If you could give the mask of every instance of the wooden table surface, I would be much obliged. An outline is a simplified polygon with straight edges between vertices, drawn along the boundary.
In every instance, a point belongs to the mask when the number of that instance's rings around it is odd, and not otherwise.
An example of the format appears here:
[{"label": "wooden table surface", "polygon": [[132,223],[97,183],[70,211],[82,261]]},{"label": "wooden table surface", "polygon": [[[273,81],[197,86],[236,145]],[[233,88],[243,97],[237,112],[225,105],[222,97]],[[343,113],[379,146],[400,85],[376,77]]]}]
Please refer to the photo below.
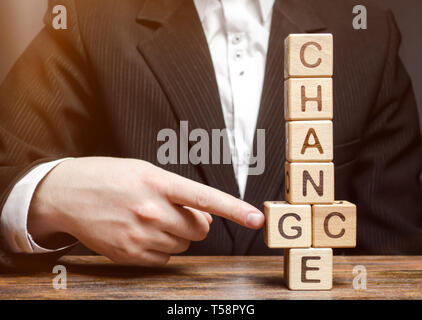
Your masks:
[{"label": "wooden table surface", "polygon": [[[0,299],[172,299],[176,300],[191,299],[422,299],[422,257],[386,256],[354,256],[350,257],[334,256],[334,282],[332,291],[289,291],[283,284],[282,257],[173,257],[168,265],[162,268],[146,268],[119,266],[100,256],[66,256],[58,262],[65,266],[67,271],[67,290],[55,290],[52,285],[53,279],[57,275],[50,272],[37,272],[33,274],[0,274]],[[352,270],[355,265],[364,265],[367,271],[367,290],[354,290],[352,285],[354,276]]]}]

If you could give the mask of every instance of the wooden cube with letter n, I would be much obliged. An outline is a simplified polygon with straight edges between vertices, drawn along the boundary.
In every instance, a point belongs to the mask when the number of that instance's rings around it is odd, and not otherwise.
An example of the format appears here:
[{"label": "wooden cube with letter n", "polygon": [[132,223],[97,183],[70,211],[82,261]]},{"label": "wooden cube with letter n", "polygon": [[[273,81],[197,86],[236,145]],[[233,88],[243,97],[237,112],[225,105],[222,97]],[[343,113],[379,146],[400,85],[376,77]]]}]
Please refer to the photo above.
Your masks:
[{"label": "wooden cube with letter n", "polygon": [[292,205],[284,201],[268,201],[264,203],[264,212],[266,219],[266,223],[264,231],[264,240],[269,248],[305,248],[311,246],[311,234],[312,230],[311,223],[311,205]]},{"label": "wooden cube with letter n", "polygon": [[316,249],[312,248],[302,249],[298,249],[294,248],[285,250],[284,259],[284,279],[287,287],[292,290],[329,290],[332,288],[333,252],[331,248]]},{"label": "wooden cube with letter n", "polygon": [[311,245],[316,248],[328,247],[333,248],[352,248],[356,246],[356,206],[350,202],[344,201],[337,201],[333,204],[313,205],[312,208],[312,230],[313,228],[312,236],[313,240]]},{"label": "wooden cube with letter n", "polygon": [[293,162],[295,163],[286,162],[285,167],[285,197],[288,202],[294,204],[306,204],[329,203],[334,202],[334,163],[305,163]]}]

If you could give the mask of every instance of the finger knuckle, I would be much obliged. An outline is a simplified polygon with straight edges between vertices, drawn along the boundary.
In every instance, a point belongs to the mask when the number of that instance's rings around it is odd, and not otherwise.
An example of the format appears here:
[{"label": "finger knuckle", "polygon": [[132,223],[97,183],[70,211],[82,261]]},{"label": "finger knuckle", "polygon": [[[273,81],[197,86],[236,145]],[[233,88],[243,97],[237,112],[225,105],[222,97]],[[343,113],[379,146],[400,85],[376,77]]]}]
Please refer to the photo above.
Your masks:
[{"label": "finger knuckle", "polygon": [[204,240],[207,236],[209,232],[209,225],[204,223],[204,224],[199,225],[196,230],[196,237],[195,241],[200,241]]},{"label": "finger knuckle", "polygon": [[129,230],[127,233],[126,237],[127,237],[129,243],[136,245],[138,245],[146,242],[147,240],[142,233],[138,232],[138,230]]},{"label": "finger knuckle", "polygon": [[160,220],[160,211],[159,207],[154,201],[148,200],[149,201],[144,201],[142,204],[137,207],[136,211],[139,216],[145,219],[151,220],[154,221]]},{"label": "finger knuckle", "polygon": [[114,256],[118,257],[118,262],[120,262],[126,264],[136,264],[137,258],[137,257],[142,249],[139,249],[135,250],[130,246],[126,245],[121,247],[117,249],[117,254]]},{"label": "finger knuckle", "polygon": [[173,252],[177,254],[178,253],[182,253],[188,250],[190,246],[190,241],[186,240],[181,240],[174,246],[174,250]]},{"label": "finger knuckle", "polygon": [[188,250],[190,246],[191,242],[186,240],[181,249],[181,252],[184,252]]},{"label": "finger knuckle", "polygon": [[166,192],[167,190],[166,180],[160,175],[155,174],[151,174],[145,178],[146,185],[147,185],[149,190],[154,192],[162,194]]},{"label": "finger knuckle", "polygon": [[168,254],[157,254],[147,259],[145,259],[143,263],[145,266],[156,267],[160,267],[165,265],[169,262],[170,258],[170,255]]},{"label": "finger knuckle", "polygon": [[199,189],[196,194],[195,197],[195,203],[198,207],[199,208],[207,208],[209,204],[209,195],[207,191],[202,189]]}]

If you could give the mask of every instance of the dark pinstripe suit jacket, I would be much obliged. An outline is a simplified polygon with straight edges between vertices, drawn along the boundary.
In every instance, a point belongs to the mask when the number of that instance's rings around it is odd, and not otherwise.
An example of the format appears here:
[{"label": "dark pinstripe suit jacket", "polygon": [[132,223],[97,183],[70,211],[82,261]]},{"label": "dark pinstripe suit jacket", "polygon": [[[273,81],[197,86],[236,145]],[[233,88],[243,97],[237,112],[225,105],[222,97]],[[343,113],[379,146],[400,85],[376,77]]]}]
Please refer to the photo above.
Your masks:
[{"label": "dark pinstripe suit jacket", "polygon": [[[157,132],[164,128],[178,129],[179,121],[187,119],[190,128],[223,129],[224,123],[215,76],[207,44],[192,0],[53,0],[49,5],[65,4],[68,10],[68,30],[53,30],[51,26],[51,7],[45,18],[46,26],[18,61],[0,89],[0,193],[2,206],[13,185],[37,163],[68,156],[104,155],[139,158],[157,163]],[[355,31],[351,26],[353,1],[305,0],[277,0],[274,9],[264,87],[257,128],[266,129],[266,168],[264,174],[250,177],[247,183],[245,200],[261,208],[263,201],[283,199],[284,130],[283,109],[283,40],[290,33],[329,32],[334,34],[334,104],[335,108],[334,125],[336,199],[346,199],[358,204],[358,247],[349,253],[382,253],[397,254],[422,253],[422,190],[419,176],[422,165],[422,153],[416,106],[409,79],[398,58],[400,37],[392,16],[367,3],[369,15],[368,31]],[[265,248],[260,231],[251,231],[216,217],[207,240],[191,245],[190,254],[277,254],[281,252]],[[231,165],[189,165],[166,165],[166,169],[238,196],[239,192]],[[34,262],[45,258],[40,256],[10,255],[3,248],[3,263]]]}]

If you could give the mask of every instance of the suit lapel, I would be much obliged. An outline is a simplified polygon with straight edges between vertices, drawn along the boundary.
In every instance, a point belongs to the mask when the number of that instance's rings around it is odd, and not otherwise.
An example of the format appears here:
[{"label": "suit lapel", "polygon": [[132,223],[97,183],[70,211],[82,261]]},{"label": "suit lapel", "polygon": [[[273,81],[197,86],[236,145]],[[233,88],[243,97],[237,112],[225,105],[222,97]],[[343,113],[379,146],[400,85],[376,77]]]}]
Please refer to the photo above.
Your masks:
[{"label": "suit lapel", "polygon": [[[147,26],[151,27],[150,38],[142,39],[138,45],[138,49],[154,73],[169,101],[177,118],[181,121],[188,121],[189,131],[198,128],[205,129],[208,133],[211,141],[211,133],[213,129],[224,129],[225,125],[213,66],[206,39],[198,16],[192,0],[148,0],[138,16],[138,22]],[[236,196],[240,196],[232,165],[230,164],[222,165],[203,164],[199,166],[209,185]],[[212,148],[209,154],[216,149]]]},{"label": "suit lapel", "polygon": [[[285,145],[284,96],[284,40],[290,33],[302,33],[320,31],[325,29],[324,23],[317,17],[306,1],[284,0],[276,0],[274,5],[271,30],[267,57],[265,77],[257,125],[257,129],[265,129],[265,172],[261,175],[249,175],[245,195],[246,201],[261,209],[264,200],[284,200],[284,179]],[[260,232],[240,227],[235,227],[234,238],[241,241],[235,242],[235,253],[246,254]],[[254,154],[256,155],[257,138],[255,134],[254,147]],[[234,229],[234,225],[230,223],[230,228]]]}]

